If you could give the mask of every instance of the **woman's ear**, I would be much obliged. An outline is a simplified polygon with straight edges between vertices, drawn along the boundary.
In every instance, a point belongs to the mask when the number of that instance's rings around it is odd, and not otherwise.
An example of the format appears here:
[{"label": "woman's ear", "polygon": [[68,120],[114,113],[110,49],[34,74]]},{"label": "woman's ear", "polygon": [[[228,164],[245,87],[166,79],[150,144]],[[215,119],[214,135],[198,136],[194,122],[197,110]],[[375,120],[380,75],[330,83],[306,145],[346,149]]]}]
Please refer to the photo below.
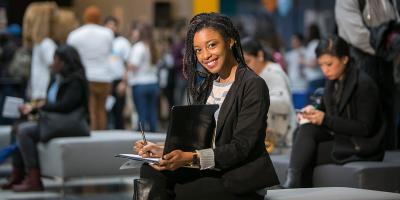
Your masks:
[{"label": "woman's ear", "polygon": [[258,61],[263,62],[264,60],[264,52],[260,50],[257,52],[257,57]]},{"label": "woman's ear", "polygon": [[228,42],[229,44],[229,46],[232,50],[232,48],[236,42],[234,39],[230,38]]},{"label": "woman's ear", "polygon": [[349,61],[349,56],[345,56],[341,58],[342,62],[346,65]]}]

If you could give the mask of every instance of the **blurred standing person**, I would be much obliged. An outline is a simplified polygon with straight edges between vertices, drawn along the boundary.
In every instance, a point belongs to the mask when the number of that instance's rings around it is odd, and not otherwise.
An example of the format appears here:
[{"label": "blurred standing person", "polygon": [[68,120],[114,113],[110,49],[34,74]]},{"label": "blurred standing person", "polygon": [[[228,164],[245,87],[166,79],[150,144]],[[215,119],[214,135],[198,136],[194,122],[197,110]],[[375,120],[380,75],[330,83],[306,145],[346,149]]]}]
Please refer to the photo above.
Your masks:
[{"label": "blurred standing person", "polygon": [[187,80],[184,75],[183,68],[183,60],[185,49],[186,27],[186,26],[183,22],[181,23],[176,25],[175,36],[174,41],[172,45],[172,53],[174,61],[175,69],[175,94],[174,103],[177,105],[181,105],[186,104],[185,99],[186,96]]},{"label": "blurred standing person", "polygon": [[[10,74],[10,70],[15,59],[14,58],[20,48],[19,45],[20,43],[17,36],[16,38],[9,30],[4,32],[0,32],[0,105],[3,105],[6,96],[13,96],[22,97],[25,95],[21,92],[25,91],[18,89],[23,87],[23,78],[26,77],[18,76],[13,76],[13,74]],[[8,119],[2,117],[4,116],[0,116],[0,124],[5,124],[10,123]],[[2,113],[3,108],[0,106],[0,112]]]},{"label": "blurred standing person", "polygon": [[50,66],[53,61],[53,56],[57,46],[52,35],[52,26],[55,25],[51,23],[54,19],[57,7],[56,3],[44,2],[37,3],[33,3],[29,5],[24,16],[23,33],[24,44],[28,46],[33,46],[31,65],[30,83],[31,92],[30,96],[32,101],[36,102],[44,100],[46,97],[46,93],[50,78]]},{"label": "blurred standing person", "polygon": [[272,138],[271,142],[275,142],[271,146],[271,150],[278,144],[282,146],[289,146],[292,142],[292,136],[291,134],[296,125],[295,120],[295,114],[292,101],[292,97],[289,80],[286,74],[278,63],[273,62],[272,56],[266,52],[260,42],[253,38],[248,37],[242,40],[242,45],[244,56],[246,63],[254,72],[265,80],[269,89],[270,101],[270,108],[268,114],[268,123],[270,131],[267,131],[267,139],[269,134],[273,134],[277,137],[275,140]]},{"label": "blurred standing person", "polygon": [[125,75],[127,61],[128,59],[131,46],[130,42],[124,37],[120,35],[118,31],[119,25],[118,21],[115,17],[107,16],[104,22],[105,27],[110,28],[114,33],[114,39],[112,49],[112,54],[110,57],[110,64],[113,70],[112,95],[115,99],[115,102],[109,114],[109,125],[114,129],[124,129],[123,108],[124,110],[127,84],[127,79]]},{"label": "blurred standing person", "polygon": [[101,11],[95,6],[91,6],[85,9],[83,16],[84,25],[70,33],[67,39],[67,43],[77,49],[82,59],[83,64],[85,68],[87,78],[89,82],[90,97],[89,101],[91,124],[91,130],[104,130],[107,126],[107,119],[105,106],[106,100],[111,91],[112,86],[111,81],[112,83],[112,71],[108,60],[111,54],[114,37],[113,32],[108,28],[99,25],[101,22]]},{"label": "blurred standing person", "polygon": [[168,107],[171,108],[174,104],[174,94],[175,84],[174,61],[173,56],[171,51],[172,39],[173,38],[168,37],[161,39],[160,44],[161,52],[160,59],[157,65],[159,70],[158,74],[159,78],[159,83],[162,95],[164,95],[168,101]]},{"label": "blurred standing person", "polygon": [[400,136],[395,136],[394,103],[394,98],[395,88],[393,74],[393,60],[388,60],[389,53],[399,53],[399,51],[395,52],[388,52],[380,56],[380,48],[381,46],[386,48],[396,44],[395,40],[399,41],[399,34],[388,28],[385,32],[388,34],[376,34],[382,32],[384,28],[389,27],[389,22],[399,22],[400,19],[397,8],[396,1],[386,0],[374,1],[376,0],[337,0],[335,4],[335,14],[339,36],[351,45],[351,56],[358,62],[358,66],[366,72],[376,83],[379,89],[380,94],[380,102],[383,106],[384,117],[387,123],[387,128],[385,136],[385,145],[387,149],[392,149],[399,148]]},{"label": "blurred standing person", "polygon": [[307,80],[307,96],[309,97],[317,88],[324,87],[325,78],[324,77],[321,70],[318,65],[316,56],[315,51],[316,48],[320,39],[320,33],[317,25],[315,24],[311,24],[308,28],[308,32],[307,43],[305,51],[305,55],[304,59],[300,61],[302,63],[301,64],[305,66],[304,71],[305,76]]},{"label": "blurred standing person", "polygon": [[303,92],[305,91],[307,87],[307,83],[305,74],[304,69],[304,65],[301,64],[301,61],[304,60],[306,51],[303,45],[303,41],[304,39],[302,35],[298,33],[292,36],[291,41],[292,50],[288,51],[286,55],[286,62],[288,65],[288,75],[292,85],[292,88],[293,92]]},{"label": "blurred standing person", "polygon": [[153,30],[150,25],[143,23],[136,23],[132,30],[133,40],[136,41],[132,47],[128,61],[128,82],[132,89],[133,100],[139,116],[139,122],[143,123],[143,128],[152,132],[157,131],[158,112],[158,99],[160,91],[158,83],[157,69],[156,65],[158,61],[158,53],[154,43]]}]

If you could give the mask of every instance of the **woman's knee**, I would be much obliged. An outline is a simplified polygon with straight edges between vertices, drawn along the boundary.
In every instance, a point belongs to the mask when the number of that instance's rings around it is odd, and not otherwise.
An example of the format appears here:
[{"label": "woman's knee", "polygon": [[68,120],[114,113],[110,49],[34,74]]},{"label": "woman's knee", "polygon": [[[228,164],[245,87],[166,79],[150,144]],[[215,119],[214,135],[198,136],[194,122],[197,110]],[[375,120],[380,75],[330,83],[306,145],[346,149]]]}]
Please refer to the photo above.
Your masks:
[{"label": "woman's knee", "polygon": [[38,134],[37,129],[37,124],[30,122],[25,122],[18,125],[16,136],[19,140],[24,140],[32,137],[32,134]]},{"label": "woman's knee", "polygon": [[320,126],[309,123],[300,125],[298,135],[304,137],[310,137],[314,138],[318,134],[321,132],[321,128]]}]

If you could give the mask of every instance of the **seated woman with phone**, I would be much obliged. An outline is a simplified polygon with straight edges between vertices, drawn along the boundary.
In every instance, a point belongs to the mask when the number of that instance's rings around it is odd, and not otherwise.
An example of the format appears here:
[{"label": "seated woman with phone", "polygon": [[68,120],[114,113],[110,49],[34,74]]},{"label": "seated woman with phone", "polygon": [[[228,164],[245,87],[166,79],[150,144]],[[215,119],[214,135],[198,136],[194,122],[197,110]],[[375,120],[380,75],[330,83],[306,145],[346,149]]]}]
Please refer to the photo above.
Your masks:
[{"label": "seated woman with phone", "polygon": [[[316,53],[320,67],[327,80],[324,91],[320,108],[316,108],[309,105],[302,109],[298,114],[298,118],[300,126],[293,144],[291,156],[286,181],[282,186],[285,188],[293,188],[310,186],[310,182],[305,178],[310,177],[308,173],[317,165],[332,163],[339,164],[343,164],[353,161],[365,161],[369,160],[378,161],[383,158],[383,153],[382,143],[385,127],[382,117],[381,106],[379,102],[379,91],[373,80],[364,72],[359,69],[350,57],[349,46],[344,40],[336,36],[331,36],[320,41],[316,49]],[[322,151],[317,152],[318,148]],[[321,148],[317,147],[322,144]]]},{"label": "seated woman with phone", "polygon": [[[257,191],[266,187],[279,184],[277,177],[264,144],[267,116],[269,105],[269,92],[265,81],[248,68],[244,60],[238,31],[228,17],[215,13],[203,13],[195,16],[191,19],[188,29],[186,41],[186,50],[184,58],[184,71],[189,80],[188,97],[190,104],[218,104],[219,108],[215,113],[216,129],[212,132],[213,136],[212,147],[207,149],[199,149],[193,152],[187,152],[177,149],[164,155],[162,147],[147,141],[146,146],[143,141],[136,141],[134,150],[144,157],[162,157],[159,164],[144,164],[141,169],[140,177],[152,180],[153,186],[148,199],[173,199],[180,196],[174,190],[176,184],[186,185],[184,184],[196,185],[193,190],[185,190],[190,196],[185,199],[264,199],[264,196],[257,194]],[[202,71],[199,71],[198,64],[201,64]],[[185,168],[189,164],[192,168]]]}]

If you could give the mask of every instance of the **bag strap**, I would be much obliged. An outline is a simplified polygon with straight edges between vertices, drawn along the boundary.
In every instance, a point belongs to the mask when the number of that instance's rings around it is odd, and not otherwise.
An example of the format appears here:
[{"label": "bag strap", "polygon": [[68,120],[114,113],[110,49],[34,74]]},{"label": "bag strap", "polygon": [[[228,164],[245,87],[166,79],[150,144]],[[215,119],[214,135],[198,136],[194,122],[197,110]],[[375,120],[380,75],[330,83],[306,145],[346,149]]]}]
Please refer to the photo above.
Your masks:
[{"label": "bag strap", "polygon": [[359,8],[361,13],[363,13],[364,7],[365,9],[366,1],[367,0],[358,0]]},{"label": "bag strap", "polygon": [[[397,9],[397,1],[395,0],[389,0],[389,2],[392,6],[395,12],[396,17],[396,21],[399,22],[400,22],[400,18],[399,11]],[[363,12],[366,5],[366,0],[358,0],[359,7],[360,13],[361,11],[362,20],[364,24],[365,25],[366,25],[365,20],[364,22]]]}]

